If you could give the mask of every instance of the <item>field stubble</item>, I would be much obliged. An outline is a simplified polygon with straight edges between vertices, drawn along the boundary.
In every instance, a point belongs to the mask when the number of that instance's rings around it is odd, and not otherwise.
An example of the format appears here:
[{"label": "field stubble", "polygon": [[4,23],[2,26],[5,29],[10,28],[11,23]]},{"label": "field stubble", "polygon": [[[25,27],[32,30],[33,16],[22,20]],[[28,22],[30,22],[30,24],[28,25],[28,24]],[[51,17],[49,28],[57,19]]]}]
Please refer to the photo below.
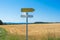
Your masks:
[{"label": "field stubble", "polygon": [[[28,35],[29,35],[29,40],[33,39],[32,40],[44,40],[44,39],[49,40],[47,38],[51,36],[51,37],[54,37],[57,38],[60,37],[60,24],[29,24],[29,27],[28,27],[29,30],[28,31],[29,34]],[[17,34],[17,35],[24,35],[25,36],[26,33],[26,25],[22,24],[22,25],[0,25],[0,27],[4,28],[5,29],[8,31],[8,34]],[[43,39],[44,38],[44,39]]]}]

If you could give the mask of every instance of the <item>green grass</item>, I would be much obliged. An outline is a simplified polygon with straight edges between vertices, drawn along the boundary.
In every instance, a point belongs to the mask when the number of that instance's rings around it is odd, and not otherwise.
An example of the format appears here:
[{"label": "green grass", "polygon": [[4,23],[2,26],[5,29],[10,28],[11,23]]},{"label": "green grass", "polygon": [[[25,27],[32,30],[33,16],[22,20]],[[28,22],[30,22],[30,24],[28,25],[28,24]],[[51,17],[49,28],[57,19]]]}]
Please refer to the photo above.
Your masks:
[{"label": "green grass", "polygon": [[0,40],[25,40],[25,36],[24,35],[20,35],[16,34],[17,35],[9,34],[8,33],[5,29],[0,27]]},{"label": "green grass", "polygon": [[0,40],[25,40],[25,36],[21,35],[15,35],[9,34],[11,35],[7,35],[6,37],[0,37]]},{"label": "green grass", "polygon": [[10,40],[20,40],[19,36],[17,35],[8,35],[7,39]]},{"label": "green grass", "polygon": [[[0,40],[26,40],[25,37],[26,39],[25,35],[16,35],[18,34],[15,35],[9,34],[5,37],[0,37]],[[38,36],[29,36],[29,40],[60,40],[60,37],[54,38],[56,37],[52,37],[50,36],[46,38],[47,37],[42,37],[42,38]]]},{"label": "green grass", "polygon": [[[27,40],[24,38],[27,38],[23,35],[15,35],[9,34],[11,35],[7,35],[4,39],[4,37],[0,37],[0,40]],[[29,40],[60,40],[60,37],[55,38],[50,36],[50,37],[47,38],[43,37],[42,38],[34,36],[29,36]]]}]

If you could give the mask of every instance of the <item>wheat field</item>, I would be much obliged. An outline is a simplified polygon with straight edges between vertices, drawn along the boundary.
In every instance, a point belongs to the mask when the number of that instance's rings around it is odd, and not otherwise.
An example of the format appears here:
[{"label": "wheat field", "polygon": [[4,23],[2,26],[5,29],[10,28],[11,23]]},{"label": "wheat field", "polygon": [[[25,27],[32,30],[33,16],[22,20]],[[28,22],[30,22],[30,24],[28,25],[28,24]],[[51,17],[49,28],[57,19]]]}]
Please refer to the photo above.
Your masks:
[{"label": "wheat field", "polygon": [[[49,37],[49,36],[57,38],[60,37],[60,24],[29,24],[28,30],[28,34],[30,38],[28,39],[31,40],[29,39],[36,40],[43,40],[46,39],[44,40],[48,40],[47,37]],[[0,27],[1,27],[7,30],[8,32],[8,34],[12,34],[25,35],[26,33],[26,25],[25,24],[22,24],[18,25],[0,25]],[[43,38],[44,38],[44,39],[43,39]]]}]

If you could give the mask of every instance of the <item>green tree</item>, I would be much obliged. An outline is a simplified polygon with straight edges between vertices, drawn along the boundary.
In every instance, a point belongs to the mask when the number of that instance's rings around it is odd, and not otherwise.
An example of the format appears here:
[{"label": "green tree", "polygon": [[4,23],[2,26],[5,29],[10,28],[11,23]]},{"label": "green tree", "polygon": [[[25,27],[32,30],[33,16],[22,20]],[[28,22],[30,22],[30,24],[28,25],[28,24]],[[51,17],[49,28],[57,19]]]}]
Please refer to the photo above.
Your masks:
[{"label": "green tree", "polygon": [[1,19],[0,21],[0,25],[3,25],[3,23]]}]

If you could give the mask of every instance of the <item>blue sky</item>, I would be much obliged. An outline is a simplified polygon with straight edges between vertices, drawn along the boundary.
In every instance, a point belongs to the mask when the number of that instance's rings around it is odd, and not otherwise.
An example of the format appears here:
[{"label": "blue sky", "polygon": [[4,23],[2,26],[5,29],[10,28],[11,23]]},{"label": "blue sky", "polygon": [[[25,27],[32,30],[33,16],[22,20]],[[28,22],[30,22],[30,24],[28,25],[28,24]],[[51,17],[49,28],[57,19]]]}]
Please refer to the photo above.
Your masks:
[{"label": "blue sky", "polygon": [[25,22],[26,21],[25,18],[21,18],[21,13],[22,15],[21,8],[34,8],[35,10],[35,11],[30,13],[29,11],[29,15],[33,15],[34,17],[33,18],[29,18],[29,22],[37,22],[35,21],[39,22],[37,21],[50,22],[60,22],[60,0],[0,0],[0,19],[4,22]]}]

